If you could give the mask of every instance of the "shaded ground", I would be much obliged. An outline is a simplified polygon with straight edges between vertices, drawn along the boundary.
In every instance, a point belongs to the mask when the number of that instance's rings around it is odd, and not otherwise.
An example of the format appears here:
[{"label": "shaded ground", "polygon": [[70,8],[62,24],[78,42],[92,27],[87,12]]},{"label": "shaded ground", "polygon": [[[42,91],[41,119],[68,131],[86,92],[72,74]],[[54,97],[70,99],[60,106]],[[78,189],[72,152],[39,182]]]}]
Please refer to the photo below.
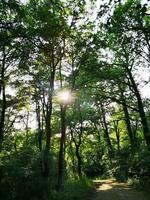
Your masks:
[{"label": "shaded ground", "polygon": [[125,183],[119,183],[115,181],[111,180],[106,180],[100,181],[96,180],[98,181],[94,181],[94,183],[96,190],[92,195],[90,198],[90,200],[150,200],[150,193],[145,192],[131,188]]}]

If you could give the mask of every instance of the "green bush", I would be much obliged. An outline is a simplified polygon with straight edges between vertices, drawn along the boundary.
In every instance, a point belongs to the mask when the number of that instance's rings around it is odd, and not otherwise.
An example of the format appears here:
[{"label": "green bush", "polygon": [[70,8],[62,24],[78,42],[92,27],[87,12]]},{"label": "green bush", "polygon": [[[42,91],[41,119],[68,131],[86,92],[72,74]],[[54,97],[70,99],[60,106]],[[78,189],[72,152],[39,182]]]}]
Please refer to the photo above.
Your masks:
[{"label": "green bush", "polygon": [[16,154],[12,155],[1,155],[1,161],[0,170],[1,174],[0,181],[0,199],[3,200],[38,200],[40,199],[45,200],[47,199],[49,195],[48,191],[49,185],[48,181],[43,178],[41,172],[41,156],[39,152],[37,152],[30,148],[26,148],[25,150],[22,150]]},{"label": "green bush", "polygon": [[50,199],[53,200],[81,200],[86,199],[87,195],[89,191],[92,187],[91,181],[90,181],[87,179],[84,178],[80,180],[68,180],[64,185],[64,186],[63,190],[58,192],[54,190],[52,192],[51,190],[51,194]]},{"label": "green bush", "polygon": [[85,179],[79,180],[68,179],[65,183],[62,191],[56,191],[57,175],[57,170],[55,160],[53,155],[49,153],[50,161],[50,175],[47,179],[42,176],[41,153],[29,147],[21,150],[15,154],[1,154],[0,157],[0,200],[49,200],[76,200],[85,199],[87,192],[91,186],[91,182]]}]

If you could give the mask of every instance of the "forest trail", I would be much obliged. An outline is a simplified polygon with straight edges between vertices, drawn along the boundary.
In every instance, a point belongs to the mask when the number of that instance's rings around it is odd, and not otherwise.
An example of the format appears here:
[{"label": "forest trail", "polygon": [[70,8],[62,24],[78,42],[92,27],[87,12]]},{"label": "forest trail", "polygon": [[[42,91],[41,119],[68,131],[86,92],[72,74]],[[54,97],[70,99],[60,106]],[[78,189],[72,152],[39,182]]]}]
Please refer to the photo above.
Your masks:
[{"label": "forest trail", "polygon": [[125,183],[120,183],[114,180],[95,180],[97,181],[93,181],[96,189],[96,191],[91,195],[90,200],[150,200],[150,193],[142,191],[136,190],[130,187]]}]

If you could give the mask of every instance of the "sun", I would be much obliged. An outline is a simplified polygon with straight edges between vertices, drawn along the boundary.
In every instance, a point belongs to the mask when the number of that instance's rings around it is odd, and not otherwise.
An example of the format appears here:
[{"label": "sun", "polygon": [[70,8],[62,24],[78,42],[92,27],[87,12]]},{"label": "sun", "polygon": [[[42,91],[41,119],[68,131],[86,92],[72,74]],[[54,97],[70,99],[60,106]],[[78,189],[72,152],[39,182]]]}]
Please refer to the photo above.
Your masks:
[{"label": "sun", "polygon": [[58,99],[60,103],[65,104],[69,103],[71,100],[71,92],[67,90],[63,90],[65,91],[60,91],[58,94]]}]

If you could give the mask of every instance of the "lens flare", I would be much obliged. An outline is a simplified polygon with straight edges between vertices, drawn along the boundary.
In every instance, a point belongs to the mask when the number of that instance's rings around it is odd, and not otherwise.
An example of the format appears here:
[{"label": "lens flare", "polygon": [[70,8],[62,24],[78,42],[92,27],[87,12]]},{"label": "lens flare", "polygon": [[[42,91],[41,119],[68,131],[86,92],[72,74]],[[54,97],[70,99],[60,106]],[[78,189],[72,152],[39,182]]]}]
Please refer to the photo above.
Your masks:
[{"label": "lens flare", "polygon": [[70,102],[71,100],[71,95],[70,91],[60,91],[58,95],[58,99],[60,102],[61,103],[66,104]]}]

